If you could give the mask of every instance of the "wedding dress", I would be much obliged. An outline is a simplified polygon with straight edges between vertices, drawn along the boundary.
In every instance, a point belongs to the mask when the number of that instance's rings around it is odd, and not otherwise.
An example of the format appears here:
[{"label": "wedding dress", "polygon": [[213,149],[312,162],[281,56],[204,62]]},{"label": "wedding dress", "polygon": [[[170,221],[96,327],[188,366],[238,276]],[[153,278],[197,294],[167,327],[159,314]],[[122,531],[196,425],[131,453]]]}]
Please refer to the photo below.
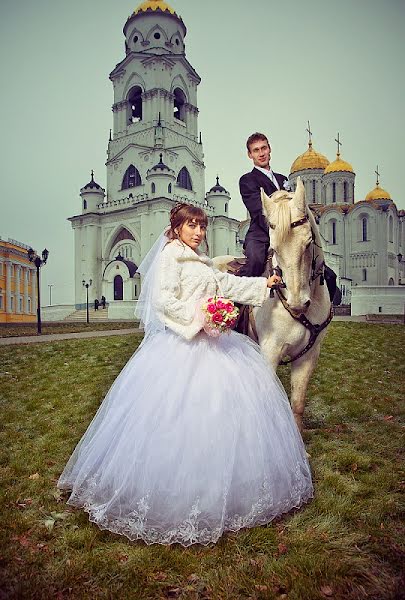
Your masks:
[{"label": "wedding dress", "polygon": [[[213,338],[200,331],[190,342],[161,325],[148,304],[149,299],[143,304],[143,319],[149,330],[142,343],[115,381],[61,475],[58,486],[72,491],[68,503],[84,509],[99,527],[125,536],[131,540],[165,544],[179,543],[185,546],[216,542],[223,533],[268,523],[277,516],[300,506],[313,496],[311,474],[303,443],[296,426],[286,394],[276,375],[263,358],[257,344],[235,331]],[[156,283],[144,287],[143,302]]]}]

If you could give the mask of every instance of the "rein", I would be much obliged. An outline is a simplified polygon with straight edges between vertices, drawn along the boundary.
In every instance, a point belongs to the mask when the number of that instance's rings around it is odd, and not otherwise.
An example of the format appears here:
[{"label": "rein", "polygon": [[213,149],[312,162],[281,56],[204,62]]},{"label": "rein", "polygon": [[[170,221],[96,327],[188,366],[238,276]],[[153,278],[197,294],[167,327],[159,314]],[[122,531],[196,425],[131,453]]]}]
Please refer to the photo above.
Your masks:
[{"label": "rein", "polygon": [[[306,345],[297,355],[292,358],[280,361],[280,365],[285,365],[293,362],[300,358],[310,350],[313,346],[320,333],[329,325],[333,317],[333,304],[331,303],[328,317],[322,324],[314,324],[310,322],[303,312],[297,316],[293,314],[280,288],[287,288],[283,281],[280,285],[273,286],[283,306],[293,319],[301,323],[310,333],[309,341]],[[315,233],[311,226],[313,250],[312,265],[312,271],[310,279],[310,284],[319,277],[320,279],[320,285],[324,285],[324,271],[325,263],[323,260],[317,268],[316,263],[318,256],[315,255],[315,247],[322,248],[316,242]],[[293,222],[290,227],[294,228],[304,224],[310,219],[305,215],[301,219]],[[279,266],[272,269],[282,278],[282,272]],[[270,297],[274,297],[274,292],[272,288],[270,292]],[[269,224],[271,229],[275,229],[275,226]]]}]

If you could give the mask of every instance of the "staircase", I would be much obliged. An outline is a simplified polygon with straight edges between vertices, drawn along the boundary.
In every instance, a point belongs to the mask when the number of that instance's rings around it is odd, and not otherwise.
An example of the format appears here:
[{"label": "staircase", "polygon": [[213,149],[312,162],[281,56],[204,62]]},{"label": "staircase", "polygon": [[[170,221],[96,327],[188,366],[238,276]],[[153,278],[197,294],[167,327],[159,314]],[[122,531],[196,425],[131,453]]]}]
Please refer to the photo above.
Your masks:
[{"label": "staircase", "polygon": [[[89,310],[89,321],[94,323],[97,322],[108,322],[108,308],[100,309],[96,311],[91,307]],[[86,322],[87,318],[87,313],[86,309],[80,309],[82,310],[77,310],[72,314],[65,318],[64,321],[75,322]]]}]

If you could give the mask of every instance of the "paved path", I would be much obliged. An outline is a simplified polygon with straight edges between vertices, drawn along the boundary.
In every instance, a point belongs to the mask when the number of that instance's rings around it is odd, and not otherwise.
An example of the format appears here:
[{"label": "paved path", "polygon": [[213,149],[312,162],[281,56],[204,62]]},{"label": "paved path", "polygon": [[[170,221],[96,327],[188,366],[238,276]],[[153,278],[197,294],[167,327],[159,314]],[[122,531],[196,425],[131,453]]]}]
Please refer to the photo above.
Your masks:
[{"label": "paved path", "polygon": [[28,336],[0,338],[0,346],[8,345],[25,344],[40,343],[74,339],[81,339],[97,337],[113,336],[130,334],[143,333],[140,329],[132,328],[126,329],[94,331],[59,334],[49,334]]}]

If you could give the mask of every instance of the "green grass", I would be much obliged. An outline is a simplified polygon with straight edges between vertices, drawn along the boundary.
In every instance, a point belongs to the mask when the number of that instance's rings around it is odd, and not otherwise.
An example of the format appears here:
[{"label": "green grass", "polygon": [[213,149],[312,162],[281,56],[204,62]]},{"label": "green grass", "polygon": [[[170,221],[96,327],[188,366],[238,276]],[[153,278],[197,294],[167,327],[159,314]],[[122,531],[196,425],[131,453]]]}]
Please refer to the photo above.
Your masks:
[{"label": "green grass", "polygon": [[[331,326],[323,346],[321,360],[309,386],[305,436],[315,483],[315,499],[306,507],[270,525],[224,536],[216,546],[192,548],[148,546],[102,531],[88,521],[85,513],[65,506],[66,497],[56,490],[56,479],[114,379],[142,339],[136,335],[0,348],[2,429],[0,434],[1,512],[0,557],[0,598],[65,599],[159,599],[163,598],[233,600],[238,598],[303,600],[340,599],[397,600],[404,597],[405,582],[401,577],[404,555],[404,526],[400,523],[405,476],[400,470],[404,428],[400,421],[403,404],[403,364],[405,333],[403,326],[339,322]],[[279,373],[287,388],[288,371],[285,367]]]},{"label": "green grass", "polygon": [[[80,332],[89,331],[96,331],[115,330],[131,328],[138,328],[138,321],[129,321],[91,322],[88,324],[84,322],[60,322],[54,323],[50,322],[42,323],[42,335],[51,334],[59,334]],[[0,338],[8,337],[33,336],[37,336],[37,322],[18,325],[13,324],[7,325],[2,324],[0,327]]]}]

